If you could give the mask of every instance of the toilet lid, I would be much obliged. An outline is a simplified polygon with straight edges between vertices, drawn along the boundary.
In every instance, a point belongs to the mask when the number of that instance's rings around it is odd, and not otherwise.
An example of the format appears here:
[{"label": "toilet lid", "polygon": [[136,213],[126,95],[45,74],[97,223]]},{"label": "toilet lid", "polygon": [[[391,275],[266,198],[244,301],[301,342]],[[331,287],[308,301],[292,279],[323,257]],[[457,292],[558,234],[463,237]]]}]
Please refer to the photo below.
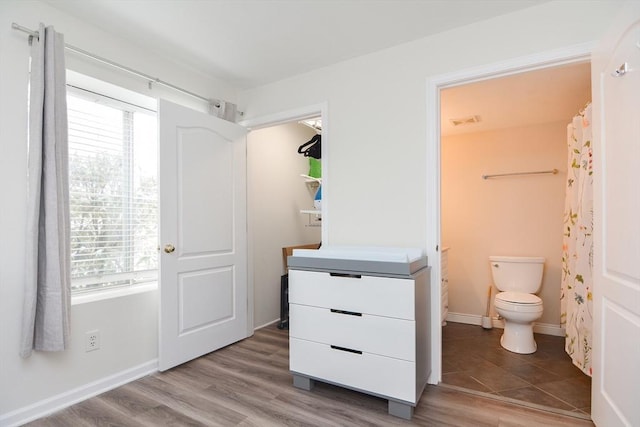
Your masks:
[{"label": "toilet lid", "polygon": [[510,292],[501,292],[496,295],[496,299],[501,301],[522,304],[541,304],[542,300],[535,295],[526,293],[514,292]]}]

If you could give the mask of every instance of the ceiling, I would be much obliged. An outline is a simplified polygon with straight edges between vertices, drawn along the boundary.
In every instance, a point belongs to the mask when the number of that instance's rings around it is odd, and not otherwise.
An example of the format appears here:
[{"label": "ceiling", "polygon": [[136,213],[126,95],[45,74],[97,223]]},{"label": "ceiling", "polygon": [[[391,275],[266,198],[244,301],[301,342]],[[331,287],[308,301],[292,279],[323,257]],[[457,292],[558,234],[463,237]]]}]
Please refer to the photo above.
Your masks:
[{"label": "ceiling", "polygon": [[[441,134],[445,136],[465,133],[486,131],[505,128],[563,121],[569,122],[591,99],[590,63],[586,62],[533,71],[469,84],[441,90]],[[450,119],[462,119],[478,115],[480,122],[455,127],[451,124]]]},{"label": "ceiling", "polygon": [[[239,89],[245,89],[272,82],[437,33],[539,4],[547,0],[229,0],[43,0],[49,4],[93,25],[126,39],[133,44],[191,68],[225,81]],[[590,64],[576,64],[524,73],[442,90],[442,136],[570,119],[590,98]],[[449,119],[465,118],[478,115],[481,121],[475,124],[453,127]],[[72,44],[81,47],[81,41],[71,40]]]},{"label": "ceiling", "polygon": [[[225,81],[241,90],[268,83],[454,28],[540,4],[545,0],[272,0],[43,0],[49,4],[108,32],[112,32],[145,49]],[[82,47],[79,40],[70,40],[71,44]]]}]

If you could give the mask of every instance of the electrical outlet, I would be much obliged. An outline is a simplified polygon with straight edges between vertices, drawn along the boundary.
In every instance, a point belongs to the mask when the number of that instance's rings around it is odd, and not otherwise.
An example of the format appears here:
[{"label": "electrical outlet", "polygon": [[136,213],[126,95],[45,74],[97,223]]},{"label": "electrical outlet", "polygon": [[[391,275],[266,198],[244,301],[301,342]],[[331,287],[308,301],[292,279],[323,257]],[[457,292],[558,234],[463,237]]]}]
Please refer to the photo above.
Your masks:
[{"label": "electrical outlet", "polygon": [[85,333],[85,351],[88,352],[100,349],[100,334],[99,330],[92,330],[94,331],[89,331]]}]

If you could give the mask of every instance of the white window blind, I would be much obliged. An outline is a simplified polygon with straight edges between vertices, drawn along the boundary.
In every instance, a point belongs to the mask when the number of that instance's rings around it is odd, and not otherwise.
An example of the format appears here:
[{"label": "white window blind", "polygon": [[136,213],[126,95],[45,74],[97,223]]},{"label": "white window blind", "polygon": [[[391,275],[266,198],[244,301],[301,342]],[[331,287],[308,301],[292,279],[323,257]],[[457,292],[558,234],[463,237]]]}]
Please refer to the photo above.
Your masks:
[{"label": "white window blind", "polygon": [[70,88],[68,95],[70,207],[72,292],[81,292],[120,286],[127,286],[157,280],[158,252],[157,126],[155,113],[103,96]]}]

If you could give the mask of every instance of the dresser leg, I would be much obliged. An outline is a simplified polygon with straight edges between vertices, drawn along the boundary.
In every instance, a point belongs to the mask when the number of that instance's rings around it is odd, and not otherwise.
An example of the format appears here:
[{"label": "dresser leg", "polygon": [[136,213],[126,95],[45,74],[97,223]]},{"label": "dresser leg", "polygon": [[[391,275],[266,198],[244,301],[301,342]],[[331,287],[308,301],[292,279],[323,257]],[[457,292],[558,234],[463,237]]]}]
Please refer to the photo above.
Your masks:
[{"label": "dresser leg", "polygon": [[395,401],[389,400],[388,403],[388,413],[391,415],[408,420],[412,419],[414,407],[412,405],[401,403]]},{"label": "dresser leg", "polygon": [[306,377],[294,374],[293,377],[293,383],[294,387],[309,391],[312,390],[315,381],[313,379]]}]

